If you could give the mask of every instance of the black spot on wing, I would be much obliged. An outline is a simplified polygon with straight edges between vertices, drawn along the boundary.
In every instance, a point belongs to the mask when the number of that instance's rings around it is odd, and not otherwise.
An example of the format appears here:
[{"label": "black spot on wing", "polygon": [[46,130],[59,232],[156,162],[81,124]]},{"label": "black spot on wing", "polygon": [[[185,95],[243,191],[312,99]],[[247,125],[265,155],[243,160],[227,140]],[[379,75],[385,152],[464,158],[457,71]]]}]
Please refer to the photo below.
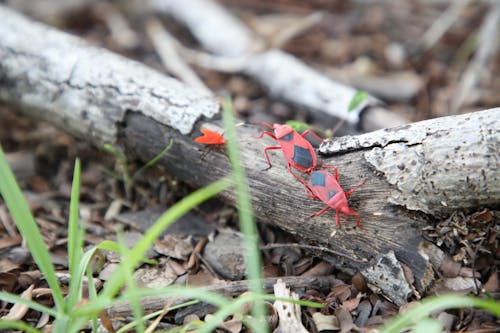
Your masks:
[{"label": "black spot on wing", "polygon": [[293,132],[290,132],[290,133],[280,138],[280,140],[287,141],[291,141],[293,137]]},{"label": "black spot on wing", "polygon": [[314,186],[322,186],[324,187],[326,183],[326,176],[324,173],[320,172],[313,172],[311,175],[311,185]]},{"label": "black spot on wing", "polygon": [[328,192],[328,199],[330,199],[338,193],[340,191],[335,190],[331,190],[329,191]]},{"label": "black spot on wing", "polygon": [[309,168],[312,167],[313,161],[311,154],[309,150],[296,145],[294,145],[294,152],[293,161],[297,164],[305,168]]}]

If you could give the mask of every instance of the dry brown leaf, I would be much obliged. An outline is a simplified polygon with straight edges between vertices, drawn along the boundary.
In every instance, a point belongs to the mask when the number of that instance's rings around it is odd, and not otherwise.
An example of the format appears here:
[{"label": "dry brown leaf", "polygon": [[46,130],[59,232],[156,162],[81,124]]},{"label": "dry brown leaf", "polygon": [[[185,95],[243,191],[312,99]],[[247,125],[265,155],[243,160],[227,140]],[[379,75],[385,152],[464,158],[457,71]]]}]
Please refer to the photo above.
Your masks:
[{"label": "dry brown leaf", "polygon": [[198,254],[201,254],[205,246],[208,242],[208,237],[203,237],[198,241],[193,250],[189,258],[186,269],[192,269],[197,263]]},{"label": "dry brown leaf", "polygon": [[179,276],[184,275],[187,271],[187,269],[183,267],[184,266],[180,264],[174,260],[169,260],[166,264],[175,274]]},{"label": "dry brown leaf", "polygon": [[186,325],[190,323],[191,322],[196,321],[201,319],[195,314],[189,314],[185,316],[183,320],[183,325]]},{"label": "dry brown leaf", "polygon": [[[0,290],[8,292],[12,292],[14,289],[18,284],[18,275],[13,272],[8,272],[6,273],[0,273]],[[1,261],[0,264],[1,266]]]},{"label": "dry brown leaf", "polygon": [[340,301],[341,302],[342,302],[346,300],[350,297],[351,293],[351,286],[346,284],[341,284],[332,288],[331,294],[335,295]]},{"label": "dry brown leaf", "polygon": [[102,325],[108,332],[112,333],[116,332],[113,326],[112,320],[111,319],[108,314],[106,310],[104,310],[99,313],[99,318]]},{"label": "dry brown leaf", "polygon": [[356,297],[342,302],[342,307],[346,309],[346,310],[350,312],[354,310],[358,307],[359,304],[361,299],[358,297]]},{"label": "dry brown leaf", "polygon": [[492,292],[496,292],[500,291],[500,285],[499,281],[498,272],[493,272],[484,285],[484,287],[487,291]]},{"label": "dry brown leaf", "polygon": [[[19,234],[13,237],[11,236],[0,237],[0,249],[8,248],[14,246],[21,244],[22,239]],[[1,268],[1,264],[0,266]]]},{"label": "dry brown leaf", "polygon": [[339,322],[336,316],[332,315],[325,315],[319,312],[315,312],[312,316],[315,325],[318,332],[329,330],[338,330],[340,329]]},{"label": "dry brown leaf", "polygon": [[[17,303],[12,306],[12,307],[7,315],[3,316],[2,319],[9,320],[20,320],[25,316],[29,309],[30,308],[26,305],[21,303]],[[34,286],[32,283],[20,296],[21,298],[29,300],[32,300]]]},{"label": "dry brown leaf", "polygon": [[[19,268],[20,265],[13,262],[11,260],[2,258],[1,260],[0,258],[0,274],[5,273],[7,273]],[[1,286],[1,281],[0,284]]]},{"label": "dry brown leaf", "polygon": [[302,274],[302,276],[322,276],[327,275],[331,273],[333,269],[333,266],[325,261],[322,261],[312,267]]},{"label": "dry brown leaf", "polygon": [[138,269],[133,275],[136,282],[139,287],[158,288],[166,287],[172,284],[176,280],[178,276],[170,267],[171,266],[167,266],[163,268],[157,267],[147,267]]},{"label": "dry brown leaf", "polygon": [[223,327],[227,330],[232,333],[239,333],[242,329],[243,326],[242,321],[243,315],[238,313],[234,315],[232,319],[224,321],[223,323]]},{"label": "dry brown leaf", "polygon": [[36,328],[41,328],[46,326],[50,319],[50,315],[48,313],[44,312],[43,312],[38,321],[36,325]]},{"label": "dry brown leaf", "polygon": [[351,282],[355,289],[359,291],[364,291],[368,290],[368,287],[365,279],[362,274],[358,272],[352,278]]},{"label": "dry brown leaf", "polygon": [[349,332],[353,330],[356,326],[357,325],[354,325],[352,317],[349,311],[343,307],[340,307],[336,309],[335,314],[339,322],[340,328],[340,332],[343,333]]},{"label": "dry brown leaf", "polygon": [[192,286],[205,286],[213,284],[220,282],[224,282],[224,280],[221,280],[217,278],[210,272],[206,270],[201,270],[195,274],[189,274],[187,280],[187,285]]}]

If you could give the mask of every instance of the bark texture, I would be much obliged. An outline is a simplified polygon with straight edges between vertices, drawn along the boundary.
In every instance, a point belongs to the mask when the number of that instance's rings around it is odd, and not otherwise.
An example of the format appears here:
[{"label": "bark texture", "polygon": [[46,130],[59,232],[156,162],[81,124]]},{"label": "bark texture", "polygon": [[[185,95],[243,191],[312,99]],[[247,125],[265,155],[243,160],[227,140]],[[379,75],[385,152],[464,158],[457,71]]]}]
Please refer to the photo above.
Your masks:
[{"label": "bark texture", "polygon": [[141,64],[96,47],[92,47],[80,39],[41,24],[35,23],[8,8],[0,6],[0,86],[0,98],[20,105],[25,110],[68,130],[81,137],[85,137],[100,146],[103,142],[114,143],[117,135],[117,124],[122,122],[127,111],[139,111],[144,115],[186,134],[192,131],[194,123],[203,116],[211,117],[219,112],[218,104],[210,97],[201,95],[192,89]]},{"label": "bark texture", "polygon": [[385,179],[394,187],[387,197],[387,203],[402,206],[410,210],[418,211],[437,216],[442,216],[452,213],[455,209],[498,205],[500,196],[500,172],[499,168],[500,154],[500,108],[479,112],[451,117],[446,117],[424,121],[401,127],[381,130],[354,137],[347,136],[326,141],[321,145],[319,152],[326,156],[355,151],[363,152],[362,158],[373,169],[383,174]]},{"label": "bark texture", "polygon": [[[426,257],[418,254],[422,240],[419,229],[428,223],[428,217],[421,212],[446,213],[444,209],[434,209],[443,201],[440,191],[447,193],[445,203],[450,207],[460,207],[461,200],[470,208],[499,204],[498,159],[499,109],[494,109],[474,114],[444,118],[350,138],[340,138],[322,146],[321,152],[335,155],[324,161],[339,167],[341,185],[346,191],[365,178],[366,184],[352,195],[349,206],[361,214],[364,231],[353,228],[354,220],[344,224],[341,229],[334,226],[335,212],[329,212],[311,220],[310,215],[325,207],[322,203],[307,198],[301,185],[288,173],[281,152],[271,153],[273,168],[263,172],[267,165],[263,152],[264,146],[277,144],[268,138],[257,140],[259,129],[251,126],[238,127],[240,150],[247,174],[256,217],[260,221],[272,224],[296,235],[305,243],[331,248],[341,255],[323,252],[316,253],[343,270],[352,273],[374,264],[378,255],[393,251],[397,260],[405,263],[412,271],[417,289],[423,290],[432,280],[432,270]],[[201,160],[206,148],[192,142],[202,125],[220,129],[218,121],[207,119],[218,114],[218,106],[215,101],[138,63],[88,45],[76,38],[33,22],[0,5],[0,100],[19,106],[26,114],[46,120],[98,146],[110,142],[121,148],[130,156],[149,161],[173,139],[174,145],[159,163],[168,172],[196,187],[201,187],[228,174],[230,167],[227,157],[216,150]],[[234,192],[228,191],[221,195],[227,202],[235,204]],[[445,164],[428,169],[439,157]],[[425,176],[411,185],[410,179]],[[465,129],[470,122],[479,127]],[[412,193],[412,185],[420,194]],[[430,196],[423,201],[420,196]]]}]

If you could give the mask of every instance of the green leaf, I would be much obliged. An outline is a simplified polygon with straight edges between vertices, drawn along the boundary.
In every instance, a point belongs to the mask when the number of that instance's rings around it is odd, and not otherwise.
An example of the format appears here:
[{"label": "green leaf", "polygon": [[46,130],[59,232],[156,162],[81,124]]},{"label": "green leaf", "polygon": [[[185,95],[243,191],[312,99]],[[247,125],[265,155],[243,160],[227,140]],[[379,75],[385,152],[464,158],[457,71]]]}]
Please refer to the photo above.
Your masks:
[{"label": "green leaf", "polygon": [[72,187],[70,203],[70,207],[68,227],[68,255],[70,278],[69,285],[70,289],[66,305],[66,311],[70,311],[73,306],[81,299],[82,284],[81,283],[84,271],[80,272],[78,268],[81,259],[84,240],[84,227],[79,222],[79,202],[80,182],[81,168],[79,159],[76,159],[75,163]]},{"label": "green leaf", "polygon": [[285,124],[292,127],[294,130],[300,133],[304,132],[305,130],[309,129],[310,126],[307,123],[295,120],[290,120],[285,123]]},{"label": "green leaf", "polygon": [[58,310],[64,311],[65,304],[61,288],[60,287],[51,258],[37,225],[11,170],[4,155],[2,148],[0,146],[0,192],[19,230],[27,244],[33,258],[46,280],[52,292],[55,304]]},{"label": "green leaf", "polygon": [[[234,123],[234,114],[232,105],[229,99],[224,99],[222,104],[223,118],[226,134],[228,140],[227,149],[232,168],[232,173],[235,185],[240,229],[243,234],[243,245],[245,256],[245,262],[249,284],[249,290],[256,294],[261,294],[265,292],[262,285],[262,262],[260,249],[258,232],[254,218],[251,203],[251,199],[247,180],[240,154],[240,150],[238,146],[238,137]],[[259,301],[253,308],[252,314],[257,320],[261,324],[256,331],[261,332],[268,332],[268,327],[265,321],[266,311],[265,305]]]},{"label": "green leaf", "polygon": [[23,322],[19,321],[12,321],[0,319],[0,330],[14,330],[31,333],[41,333],[43,332],[39,330],[34,328]]},{"label": "green leaf", "polygon": [[348,107],[348,112],[351,112],[360,106],[361,103],[367,98],[368,94],[364,91],[357,91],[351,100],[351,101]]},{"label": "green leaf", "polygon": [[60,315],[57,311],[53,309],[31,300],[12,294],[6,292],[0,291],[0,300],[4,301],[5,302],[14,304],[18,303],[23,304],[27,306],[32,309],[36,310],[43,313],[46,313],[53,317],[57,317]]},{"label": "green leaf", "polygon": [[382,333],[398,333],[407,327],[427,317],[434,312],[454,308],[477,307],[487,311],[499,317],[500,317],[500,303],[492,299],[485,299],[469,296],[451,295],[442,295],[425,299],[421,304],[409,310],[402,315],[398,315],[387,323],[381,330]]},{"label": "green leaf", "polygon": [[132,179],[134,179],[141,173],[155,164],[169,151],[173,144],[173,139],[170,139],[170,141],[168,145],[159,153],[149,161],[137,171],[133,175]]},{"label": "green leaf", "polygon": [[120,151],[116,148],[114,147],[110,144],[104,144],[103,146],[104,150],[105,150],[110,153],[116,158],[122,162],[126,163],[126,156]]}]

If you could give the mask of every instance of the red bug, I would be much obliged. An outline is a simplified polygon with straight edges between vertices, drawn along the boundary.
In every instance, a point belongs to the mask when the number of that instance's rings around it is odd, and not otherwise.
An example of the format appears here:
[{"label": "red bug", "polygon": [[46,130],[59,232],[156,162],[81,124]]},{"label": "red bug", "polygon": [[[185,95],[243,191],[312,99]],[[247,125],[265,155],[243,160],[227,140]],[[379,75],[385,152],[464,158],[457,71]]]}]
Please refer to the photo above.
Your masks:
[{"label": "red bug", "polygon": [[221,147],[227,143],[227,141],[224,137],[224,136],[214,131],[207,129],[201,129],[200,131],[204,134],[194,139],[195,142],[199,143]]},{"label": "red bug", "polygon": [[199,130],[203,133],[203,135],[195,138],[195,142],[204,144],[209,146],[210,148],[204,155],[203,153],[202,160],[205,156],[209,152],[215,147],[222,151],[223,148],[227,141],[222,134],[220,134],[217,132],[207,129],[203,129]]},{"label": "red bug", "polygon": [[356,190],[366,182],[363,181],[347,192],[342,189],[338,182],[338,172],[335,167],[335,176],[325,170],[318,170],[311,173],[308,183],[308,186],[313,195],[310,197],[317,198],[324,202],[327,206],[318,212],[311,215],[311,217],[320,215],[333,208],[336,212],[336,226],[340,228],[340,213],[345,214],[345,221],[347,221],[348,216],[352,215],[357,217],[357,221],[356,226],[363,230],[359,214],[348,206],[347,198]]},{"label": "red bug", "polygon": [[300,134],[294,130],[291,126],[278,124],[271,125],[263,122],[263,125],[274,130],[274,134],[267,131],[262,132],[259,136],[261,139],[265,134],[278,141],[279,146],[269,146],[264,149],[265,156],[269,166],[266,170],[272,167],[268,153],[268,150],[274,150],[281,149],[288,164],[288,169],[293,176],[306,187],[305,181],[293,172],[291,168],[292,167],[301,172],[307,174],[316,168],[317,160],[314,149],[309,141],[304,137],[309,133],[319,140],[324,141],[318,135],[311,131],[307,130]]}]

